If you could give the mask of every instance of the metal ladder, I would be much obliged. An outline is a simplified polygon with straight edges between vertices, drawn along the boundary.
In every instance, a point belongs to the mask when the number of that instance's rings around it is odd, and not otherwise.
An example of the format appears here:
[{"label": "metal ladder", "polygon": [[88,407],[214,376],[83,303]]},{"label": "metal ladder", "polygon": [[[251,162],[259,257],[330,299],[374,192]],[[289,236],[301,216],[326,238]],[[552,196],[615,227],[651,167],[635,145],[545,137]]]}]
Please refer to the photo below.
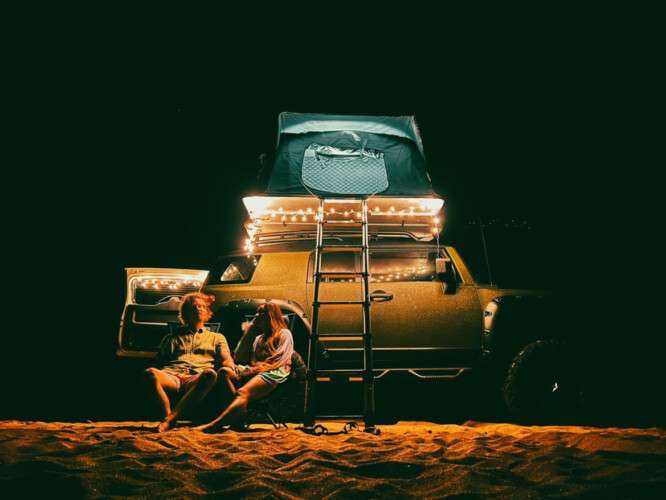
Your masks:
[{"label": "metal ladder", "polygon": [[[325,210],[326,200],[320,199],[317,225],[314,267],[314,287],[312,329],[309,339],[304,416],[304,430],[313,431],[316,418],[334,418],[363,419],[366,432],[378,434],[379,430],[375,426],[374,374],[373,369],[372,334],[370,316],[368,210],[367,199],[355,199],[361,206],[361,220],[352,222],[361,226],[361,244],[342,244],[324,245]],[[315,388],[318,376],[332,376],[339,375],[363,378],[363,415],[315,415]],[[317,368],[317,348],[320,337],[346,337],[363,339],[363,368],[355,369],[330,369],[322,370]],[[363,306],[363,331],[356,333],[319,333],[320,307],[330,305]],[[361,277],[362,293],[362,301],[320,301],[319,296],[321,279],[326,276],[334,276]],[[322,252],[329,248],[339,248],[353,250],[361,249],[362,262],[361,271],[339,272],[322,272]]]}]

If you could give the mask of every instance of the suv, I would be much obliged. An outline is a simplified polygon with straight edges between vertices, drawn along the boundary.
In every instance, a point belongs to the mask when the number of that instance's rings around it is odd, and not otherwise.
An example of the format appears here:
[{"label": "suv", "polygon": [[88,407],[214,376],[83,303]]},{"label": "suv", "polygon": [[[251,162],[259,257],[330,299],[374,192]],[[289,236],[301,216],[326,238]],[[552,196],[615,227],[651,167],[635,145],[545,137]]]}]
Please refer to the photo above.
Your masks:
[{"label": "suv", "polygon": [[[213,324],[220,327],[233,349],[241,335],[241,323],[253,315],[258,304],[268,300],[278,303],[289,320],[297,351],[307,360],[308,337],[312,330],[317,228],[320,221],[327,224],[321,243],[336,246],[321,254],[318,300],[360,301],[364,251],[355,248],[360,234],[350,226],[360,218],[360,202],[366,204],[369,233],[369,292],[375,379],[401,377],[421,381],[456,380],[477,372],[488,389],[499,389],[507,408],[516,414],[533,415],[562,406],[569,407],[576,397],[575,381],[556,329],[549,321],[551,301],[547,292],[509,289],[477,284],[460,254],[452,247],[438,243],[443,219],[443,200],[433,193],[424,167],[422,146],[413,117],[352,117],[281,114],[278,149],[267,191],[262,195],[243,198],[250,217],[245,226],[249,235],[242,251],[220,257],[210,270],[127,268],[127,298],[121,322],[117,352],[120,357],[152,358],[171,321],[175,323],[182,294],[196,290],[215,295]],[[363,340],[330,333],[363,331],[363,312],[339,303],[319,313],[318,332],[330,334],[319,340],[318,366],[341,368],[363,365]]]}]

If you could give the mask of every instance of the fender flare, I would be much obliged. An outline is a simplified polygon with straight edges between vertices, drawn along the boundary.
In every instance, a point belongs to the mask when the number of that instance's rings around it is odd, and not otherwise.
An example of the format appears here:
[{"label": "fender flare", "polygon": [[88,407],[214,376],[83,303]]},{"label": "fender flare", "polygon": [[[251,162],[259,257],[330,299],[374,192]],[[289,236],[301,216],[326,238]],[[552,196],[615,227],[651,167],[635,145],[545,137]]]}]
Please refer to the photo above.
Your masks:
[{"label": "fender flare", "polygon": [[268,302],[272,302],[278,305],[283,311],[287,311],[295,314],[299,319],[305,331],[305,338],[293,332],[294,336],[295,349],[306,360],[307,349],[307,345],[312,332],[311,322],[306,313],[304,308],[298,303],[294,301],[286,299],[256,298],[244,298],[223,303],[215,310],[215,315],[222,309],[234,309],[238,310],[247,309],[255,309],[260,305]]},{"label": "fender flare", "polygon": [[268,302],[272,302],[278,305],[281,309],[290,311],[294,313],[299,317],[310,334],[312,330],[310,321],[303,307],[299,304],[291,300],[264,298],[253,298],[249,299],[242,299],[230,301],[222,304],[218,308],[229,307],[238,309],[245,308],[256,308],[260,305]]},{"label": "fender flare", "polygon": [[506,295],[494,299],[488,303],[484,309],[483,322],[482,349],[485,357],[502,358],[510,357],[532,341],[562,337],[554,320],[556,309],[549,295]]}]

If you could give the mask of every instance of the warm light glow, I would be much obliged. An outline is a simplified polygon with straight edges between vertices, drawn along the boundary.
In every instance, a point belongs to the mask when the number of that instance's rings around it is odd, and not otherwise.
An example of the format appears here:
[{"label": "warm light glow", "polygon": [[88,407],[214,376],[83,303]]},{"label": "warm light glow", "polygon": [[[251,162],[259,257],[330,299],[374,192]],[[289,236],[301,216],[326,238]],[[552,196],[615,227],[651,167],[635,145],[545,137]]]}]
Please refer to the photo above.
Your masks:
[{"label": "warm light glow", "polygon": [[444,203],[444,200],[439,198],[434,198],[430,199],[423,199],[418,202],[420,206],[423,210],[427,210],[433,213],[437,213],[442,207]]},{"label": "warm light glow", "polygon": [[249,196],[251,197],[244,197],[243,202],[248,212],[252,217],[256,217],[261,216],[266,209],[271,203],[271,197]]},{"label": "warm light glow", "polygon": [[[324,199],[324,206],[315,204],[321,201],[314,197],[253,196],[244,198],[245,205],[251,213],[245,227],[250,244],[255,246],[273,233],[288,231],[304,231],[303,225],[314,225],[318,222],[323,221],[342,226],[346,223],[368,219],[370,231],[390,231],[389,227],[400,227],[399,231],[408,231],[417,235],[421,238],[431,239],[442,231],[444,223],[444,213],[439,211],[443,206],[444,200],[440,198],[386,197],[378,196],[368,200],[364,210],[360,199]],[[306,215],[313,215],[312,220]]]}]

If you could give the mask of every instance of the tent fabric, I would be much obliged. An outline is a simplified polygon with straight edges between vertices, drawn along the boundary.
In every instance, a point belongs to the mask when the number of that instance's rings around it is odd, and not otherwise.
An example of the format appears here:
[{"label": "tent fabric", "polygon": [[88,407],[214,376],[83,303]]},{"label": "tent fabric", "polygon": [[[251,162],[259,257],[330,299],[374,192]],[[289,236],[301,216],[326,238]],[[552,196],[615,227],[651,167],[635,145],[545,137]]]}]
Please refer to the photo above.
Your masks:
[{"label": "tent fabric", "polygon": [[410,139],[416,144],[421,154],[425,157],[422,142],[414,116],[378,116],[313,114],[284,112],[279,115],[278,134],[278,147],[283,134],[294,134],[315,132],[340,131],[346,130],[389,135]]},{"label": "tent fabric", "polygon": [[[265,194],[271,196],[287,196],[310,195],[332,197],[352,194],[390,196],[429,197],[435,195],[426,168],[418,131],[413,117],[369,117],[328,115],[302,115],[291,113],[284,113],[280,115],[278,148]],[[327,146],[330,151],[342,151],[337,160],[330,161],[327,165],[337,167],[327,170],[320,168],[314,178],[310,155],[306,157],[306,152],[318,148],[323,152]],[[350,157],[350,151],[352,156],[381,157],[384,164],[380,170],[378,161],[370,161],[365,171],[354,161],[344,161],[343,157]],[[385,171],[386,181],[381,178],[381,171]],[[345,126],[350,129],[328,130]],[[324,179],[331,173],[334,178]],[[355,187],[350,184],[361,182]]]},{"label": "tent fabric", "polygon": [[388,188],[388,181],[383,153],[370,150],[356,149],[342,149],[313,144],[306,149],[304,156],[302,168],[302,179],[305,186],[312,190],[323,191],[333,194],[360,195],[371,195],[384,191]]}]

